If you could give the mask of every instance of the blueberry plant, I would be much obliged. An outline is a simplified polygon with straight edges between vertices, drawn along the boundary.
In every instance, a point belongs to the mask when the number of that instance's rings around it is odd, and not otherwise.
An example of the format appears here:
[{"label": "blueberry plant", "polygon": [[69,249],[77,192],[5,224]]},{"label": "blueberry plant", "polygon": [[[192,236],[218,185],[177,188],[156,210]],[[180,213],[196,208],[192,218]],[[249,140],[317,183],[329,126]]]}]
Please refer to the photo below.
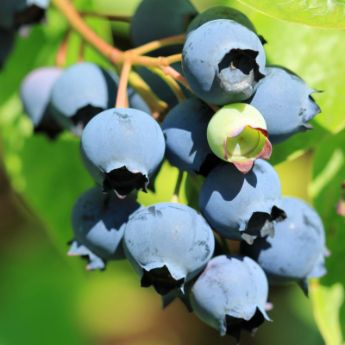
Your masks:
[{"label": "blueberry plant", "polygon": [[[331,120],[317,121],[323,104],[321,87],[317,77],[309,83],[284,65],[286,61],[271,60],[269,45],[280,37],[260,32],[246,14],[231,6],[212,6],[200,12],[190,1],[141,0],[131,17],[80,9],[68,0],[4,0],[0,5],[0,63],[4,74],[10,68],[16,40],[29,39],[37,26],[49,30],[50,23],[63,18],[66,23],[64,32],[55,41],[55,65],[43,59],[16,84],[26,117],[21,142],[14,144],[4,132],[5,149],[10,153],[6,164],[16,189],[25,193],[29,202],[36,205],[56,188],[63,194],[59,181],[53,181],[38,166],[24,181],[8,162],[19,152],[17,146],[34,137],[44,156],[54,162],[54,148],[62,142],[74,143],[73,149],[65,148],[62,173],[70,175],[70,188],[76,191],[72,206],[70,198],[65,206],[72,217],[69,235],[64,231],[63,240],[71,240],[68,255],[86,257],[88,270],[103,270],[114,260],[128,260],[138,274],[141,287],[153,287],[161,297],[165,306],[180,298],[190,311],[222,335],[229,334],[239,339],[242,330],[253,331],[268,319],[269,286],[294,282],[300,285],[306,295],[311,294],[316,317],[327,343],[337,345],[333,338],[342,339],[337,321],[325,328],[322,315],[334,290],[320,285],[320,278],[329,283],[337,281],[335,264],[342,246],[331,236],[332,218],[343,225],[344,197],[340,183],[344,178],[344,148],[333,149],[343,143],[345,121],[334,121],[337,135],[331,135],[332,114],[325,113]],[[299,198],[282,195],[281,181],[273,165],[309,150],[315,163],[310,191],[315,207]],[[129,36],[122,40],[115,29],[112,37],[100,32],[87,20],[94,17],[106,24],[120,22],[129,23]],[[165,185],[172,186],[174,192],[163,200],[145,201],[144,193],[159,194],[162,183],[156,183],[163,176]],[[80,38],[77,54],[72,58],[67,51],[73,35]],[[178,169],[176,181],[164,172],[168,164]],[[40,179],[40,193],[28,185],[31,179]],[[335,259],[329,258],[331,277],[327,277],[327,258],[334,250]],[[88,190],[80,181],[87,173],[90,177]],[[25,166],[33,157],[23,154],[21,163]],[[304,52],[308,61],[312,66],[314,56]],[[331,327],[339,332],[337,336],[329,336]],[[333,177],[336,188],[327,188]],[[290,54],[289,59],[300,59],[299,55]],[[67,222],[51,218],[57,224]],[[275,27],[286,25],[275,21]],[[3,105],[0,116],[7,110]],[[182,186],[187,192],[182,197]]]}]

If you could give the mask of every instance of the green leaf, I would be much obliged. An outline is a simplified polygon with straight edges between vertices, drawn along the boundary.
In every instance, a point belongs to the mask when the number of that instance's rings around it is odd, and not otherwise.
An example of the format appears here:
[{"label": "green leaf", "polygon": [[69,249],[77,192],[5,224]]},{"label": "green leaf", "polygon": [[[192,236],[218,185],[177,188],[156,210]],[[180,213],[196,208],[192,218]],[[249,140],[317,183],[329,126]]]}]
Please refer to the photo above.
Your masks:
[{"label": "green leaf", "polygon": [[277,0],[273,1],[269,0],[237,0],[245,5],[254,8],[254,9],[274,18],[281,19],[293,22],[301,23],[315,27],[345,29],[345,2],[342,0],[312,0],[314,1],[294,0],[287,1],[285,0]]},{"label": "green leaf", "polygon": [[274,145],[273,148],[272,155],[270,159],[270,163],[274,165],[281,163],[287,160],[293,160],[303,155],[307,151],[315,149],[319,144],[320,139],[330,135],[328,131],[314,121],[313,124],[313,129],[306,132],[298,133],[294,135],[287,140],[279,144]]},{"label": "green leaf", "polygon": [[342,345],[343,343],[339,319],[340,308],[344,301],[344,287],[340,284],[336,284],[330,287],[321,286],[315,282],[311,284],[311,298],[314,308],[314,315],[327,345]]},{"label": "green leaf", "polygon": [[334,341],[341,336],[333,334],[334,320],[330,320],[326,313],[321,314],[320,309],[328,308],[332,308],[332,313],[339,317],[343,334],[345,334],[345,315],[344,304],[341,309],[335,302],[331,304],[333,298],[337,298],[332,294],[337,294],[339,303],[340,304],[339,292],[331,292],[331,287],[337,283],[338,288],[333,288],[345,290],[345,279],[342,262],[344,257],[345,245],[345,231],[344,233],[345,222],[344,218],[336,214],[336,206],[341,196],[341,184],[345,179],[345,129],[336,135],[330,136],[320,142],[315,152],[314,159],[312,177],[312,181],[309,187],[309,193],[312,198],[313,202],[323,221],[325,226],[327,237],[327,245],[331,255],[326,259],[327,269],[327,274],[321,281],[322,287],[318,296],[329,296],[330,300],[326,300],[325,305],[322,304],[322,300],[316,299],[312,299],[316,304],[314,306],[318,324],[326,339],[331,344],[341,344]]},{"label": "green leaf", "polygon": [[[298,24],[280,21],[262,14],[249,8],[239,4],[236,7],[250,17],[258,31],[268,42],[265,47],[269,64],[280,65],[286,67],[296,73],[301,77],[313,88],[317,90],[322,90],[325,92],[316,94],[315,97],[323,112],[315,118],[316,122],[326,129],[334,133],[341,131],[345,126],[345,118],[343,108],[343,95],[339,90],[345,90],[345,64],[343,63],[345,54],[345,30],[328,30],[313,28]],[[233,1],[227,1],[229,6],[233,5]],[[270,1],[272,4],[276,2]]]}]

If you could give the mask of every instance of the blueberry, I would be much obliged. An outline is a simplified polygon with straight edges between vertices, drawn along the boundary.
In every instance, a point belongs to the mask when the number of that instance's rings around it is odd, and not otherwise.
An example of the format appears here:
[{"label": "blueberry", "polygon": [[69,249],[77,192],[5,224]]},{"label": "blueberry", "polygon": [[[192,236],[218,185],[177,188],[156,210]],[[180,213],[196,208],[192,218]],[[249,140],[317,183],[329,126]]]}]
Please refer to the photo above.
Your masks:
[{"label": "blueberry", "polygon": [[207,137],[208,143],[213,153],[222,160],[233,163],[242,173],[247,173],[252,169],[254,162],[257,158],[269,159],[272,151],[272,147],[270,142],[267,137],[266,124],[264,119],[260,112],[252,106],[242,103],[238,103],[225,106],[216,112],[208,124],[207,133]]},{"label": "blueberry", "polygon": [[206,175],[212,166],[217,163],[217,159],[212,153],[208,144],[206,134],[207,127],[213,113],[212,109],[198,99],[194,98],[190,98],[174,107],[167,115],[162,125],[163,130],[166,140],[167,149],[166,155],[170,163],[182,170],[204,174]]},{"label": "blueberry", "polygon": [[216,257],[209,261],[204,271],[196,281],[191,290],[191,303],[193,310],[197,316],[212,327],[218,330],[222,336],[229,334],[239,339],[242,328],[251,331],[259,326],[266,320],[270,320],[265,311],[268,295],[268,283],[264,272],[253,260],[247,257],[227,256],[223,255]]},{"label": "blueberry", "polygon": [[145,287],[153,285],[157,292],[164,295],[176,289],[183,289],[185,283],[195,277],[203,268],[212,256],[214,249],[214,237],[211,229],[203,218],[193,209],[184,205],[173,203],[160,203],[137,211],[130,218],[126,226],[124,238],[124,249],[127,257],[141,277],[141,285]]},{"label": "blueberry", "polygon": [[285,140],[297,132],[308,130],[311,126],[308,122],[320,112],[320,109],[312,97],[315,90],[311,89],[300,77],[283,68],[277,67],[266,67],[266,77],[258,82],[256,93],[250,101],[250,104],[256,107],[262,114],[266,121],[270,140],[274,143],[278,143]]},{"label": "blueberry", "polygon": [[183,71],[194,93],[200,98],[208,103],[222,105],[234,102],[240,102],[251,97],[255,90],[256,84],[264,75],[265,60],[266,61],[264,49],[257,35],[242,25],[231,20],[223,19],[219,19],[205,23],[193,31],[188,35],[183,48],[183,56],[182,61]]},{"label": "blueberry", "polygon": [[244,26],[248,29],[255,33],[256,33],[255,27],[248,17],[243,13],[237,9],[226,6],[216,6],[208,9],[198,14],[192,21],[188,27],[187,34],[193,31],[202,25],[210,21],[215,20],[222,19],[231,20],[236,22]]},{"label": "blueberry", "polygon": [[[172,36],[182,34],[186,31],[188,25],[197,13],[196,10],[189,0],[176,0],[172,1],[150,0],[141,1],[132,18],[131,23],[131,35],[134,46],[138,46],[155,40]],[[150,55],[169,55],[178,53],[182,50],[180,45],[177,45],[157,50]]]},{"label": "blueberry", "polygon": [[51,108],[49,105],[51,93],[51,91],[55,82],[59,77],[62,69],[54,67],[45,67],[34,70],[26,76],[21,85],[20,94],[24,109],[34,125],[35,132],[44,132],[48,137],[53,138],[57,136],[62,130],[62,129],[55,120],[52,113]]},{"label": "blueberry", "polygon": [[51,102],[55,117],[62,127],[69,129],[80,135],[83,128],[94,115],[110,107],[114,106],[116,93],[116,83],[110,74],[100,67],[92,63],[82,62],[71,66],[64,71],[54,85],[52,91]]},{"label": "blueberry", "polygon": [[2,68],[5,63],[7,58],[11,52],[13,48],[15,40],[15,31],[11,30],[5,30],[0,28],[0,45],[1,43],[0,52],[0,69]]},{"label": "blueberry", "polygon": [[41,21],[44,17],[45,11],[49,4],[50,0],[2,0],[0,6],[0,27],[7,29],[12,29],[17,28],[21,26],[35,23]]},{"label": "blueberry", "polygon": [[326,273],[324,265],[326,251],[325,246],[325,235],[322,222],[316,211],[302,200],[291,197],[285,197],[282,201],[282,206],[288,217],[275,225],[275,236],[271,238],[259,239],[255,242],[253,246],[247,246],[244,242],[241,249],[245,254],[255,259],[264,270],[272,283],[281,283],[295,281],[299,282],[302,287],[307,287],[306,280],[312,277],[318,278]]},{"label": "blueberry", "polygon": [[146,190],[150,177],[159,166],[164,157],[165,145],[164,137],[161,129],[157,122],[148,114],[138,110],[130,108],[113,108],[102,112],[96,116],[88,123],[83,132],[81,139],[82,149],[88,161],[94,168],[99,170],[102,176],[102,183],[105,191],[113,190],[120,196],[124,196],[132,191],[136,189],[141,189]]},{"label": "blueberry", "polygon": [[76,255],[87,256],[89,259],[88,269],[104,269],[107,261],[123,258],[122,241],[125,225],[130,215],[139,208],[139,204],[135,200],[133,195],[123,200],[119,199],[114,195],[106,195],[97,187],[84,192],[74,206],[72,217],[72,222],[74,233],[74,238],[68,255]]},{"label": "blueberry", "polygon": [[248,174],[244,175],[240,172],[232,165],[228,164],[217,167],[208,175],[201,189],[199,202],[201,211],[213,229],[219,233],[223,237],[237,240],[242,239],[251,244],[257,237],[269,235],[273,235],[274,231],[272,221],[284,218],[285,214],[280,207],[281,188],[279,178],[277,174],[271,165],[265,161],[259,159],[255,163],[252,170]]}]

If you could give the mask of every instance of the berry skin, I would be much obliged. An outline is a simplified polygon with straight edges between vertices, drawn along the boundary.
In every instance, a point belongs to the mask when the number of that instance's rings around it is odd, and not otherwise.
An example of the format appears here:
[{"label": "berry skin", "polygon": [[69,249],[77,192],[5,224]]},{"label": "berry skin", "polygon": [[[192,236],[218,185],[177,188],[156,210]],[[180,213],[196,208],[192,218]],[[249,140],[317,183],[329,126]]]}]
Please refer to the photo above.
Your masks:
[{"label": "berry skin", "polygon": [[216,156],[225,161],[233,163],[240,172],[247,173],[252,169],[254,162],[257,158],[269,159],[272,151],[272,147],[270,142],[267,137],[266,124],[264,119],[258,110],[251,106],[243,103],[238,103],[225,106],[215,113],[208,125],[207,132],[207,137],[208,143],[211,149]]},{"label": "berry skin", "polygon": [[281,283],[295,281],[299,282],[303,288],[307,288],[307,284],[306,280],[309,278],[317,278],[323,276],[326,272],[324,265],[326,251],[325,244],[325,234],[322,222],[317,212],[303,201],[299,199],[291,197],[285,197],[282,201],[282,206],[288,217],[275,225],[275,236],[263,239],[258,239],[253,246],[247,246],[244,242],[242,245],[242,252],[255,259],[267,274],[270,282],[275,283]]},{"label": "berry skin", "polygon": [[44,132],[48,137],[53,138],[57,136],[62,130],[62,129],[55,120],[49,105],[51,93],[54,84],[61,74],[61,69],[54,67],[43,67],[45,68],[40,68],[33,71],[22,81],[20,94],[24,109],[34,125],[35,132]]},{"label": "berry skin", "polygon": [[216,159],[208,146],[206,134],[207,126],[213,113],[212,109],[198,99],[194,98],[190,98],[174,107],[167,115],[162,125],[164,136],[165,134],[167,148],[166,155],[170,163],[182,170],[204,174],[207,174],[209,165],[208,162],[212,166]]},{"label": "berry skin", "polygon": [[4,30],[0,28],[0,45],[1,43],[0,52],[0,69],[3,67],[7,58],[11,52],[15,41],[15,32],[11,30]]},{"label": "berry skin", "polygon": [[[197,13],[196,10],[189,0],[176,0],[172,1],[150,0],[141,1],[132,18],[131,23],[131,36],[134,46],[138,46],[156,40],[185,33],[189,23]],[[181,44],[153,51],[150,55],[161,56],[165,56],[180,53],[181,49]]]},{"label": "berry skin", "polygon": [[255,27],[248,17],[243,13],[233,8],[225,6],[216,6],[208,9],[198,14],[192,21],[188,27],[187,32],[188,34],[207,22],[214,20],[222,19],[231,20],[236,22],[244,26],[248,29],[255,33],[256,33]]},{"label": "berry skin", "polygon": [[258,237],[262,237],[268,235],[273,235],[274,231],[272,221],[284,218],[285,214],[280,207],[281,190],[279,178],[277,174],[271,165],[265,161],[259,159],[255,163],[252,170],[248,174],[244,175],[236,169],[233,165],[227,164],[216,167],[207,177],[201,189],[199,201],[200,209],[212,228],[225,238],[237,240],[242,239],[251,244]]},{"label": "berry skin", "polygon": [[193,31],[188,35],[183,48],[183,54],[182,61],[183,71],[194,93],[200,98],[208,103],[220,105],[246,100],[251,97],[255,90],[256,84],[264,75],[264,70],[266,59],[263,47],[257,35],[242,25],[230,20],[224,19],[219,19],[205,23]]},{"label": "berry skin", "polygon": [[148,114],[139,110],[128,108],[113,108],[102,112],[93,118],[87,125],[82,134],[81,141],[82,149],[89,163],[99,170],[102,175],[102,184],[105,191],[113,190],[120,196],[124,196],[136,189],[141,189],[146,190],[150,178],[159,166],[164,157],[165,147],[164,137],[161,129],[157,122]]},{"label": "berry skin", "polygon": [[93,116],[105,109],[109,108],[115,104],[116,82],[109,73],[93,63],[83,62],[71,66],[64,71],[54,85],[52,91],[51,102],[55,117],[61,126],[74,132],[80,135],[83,128]]},{"label": "berry skin", "polygon": [[222,255],[216,257],[209,261],[204,271],[197,279],[191,290],[191,303],[193,310],[197,316],[212,327],[218,330],[222,336],[229,334],[239,339],[241,330],[245,329],[250,331],[256,328],[266,320],[270,320],[266,313],[265,308],[268,296],[268,283],[264,272],[253,260],[247,257],[226,256]]},{"label": "berry skin", "polygon": [[189,281],[201,271],[212,256],[214,249],[214,237],[211,229],[203,218],[193,209],[187,206],[175,203],[162,203],[140,209],[131,216],[126,226],[124,238],[124,249],[127,257],[141,277],[141,285],[145,287],[152,285],[160,295],[165,295],[176,289],[184,290],[184,284]]},{"label": "berry skin", "polygon": [[123,258],[122,244],[122,240],[126,223],[130,215],[139,208],[139,204],[135,200],[133,195],[123,200],[119,199],[114,195],[106,195],[97,187],[85,192],[77,201],[74,207],[72,215],[72,223],[74,231],[74,239],[70,247],[69,255],[73,256],[77,255],[84,256],[88,256],[89,260],[88,269],[104,269],[107,261]]},{"label": "berry skin", "polygon": [[312,89],[300,78],[296,75],[283,68],[277,67],[266,67],[266,77],[258,83],[256,92],[250,102],[250,104],[257,108],[262,114],[266,121],[270,140],[274,143],[278,143],[285,140],[295,133],[308,130],[312,126],[307,123],[321,111],[311,95],[317,91]]}]

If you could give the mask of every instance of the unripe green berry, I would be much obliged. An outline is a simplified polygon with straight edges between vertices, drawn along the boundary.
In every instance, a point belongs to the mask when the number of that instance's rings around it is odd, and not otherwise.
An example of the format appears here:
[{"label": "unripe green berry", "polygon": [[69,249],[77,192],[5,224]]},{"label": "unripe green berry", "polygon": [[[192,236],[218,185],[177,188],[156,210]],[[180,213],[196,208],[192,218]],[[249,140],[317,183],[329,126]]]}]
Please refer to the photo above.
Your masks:
[{"label": "unripe green berry", "polygon": [[237,103],[224,106],[218,111],[214,115],[209,123],[207,130],[207,137],[210,148],[216,156],[225,161],[233,163],[241,172],[246,173],[252,168],[255,159],[260,158],[268,159],[272,151],[272,147],[268,139],[266,122],[261,114],[257,109],[250,105],[242,103]]}]

